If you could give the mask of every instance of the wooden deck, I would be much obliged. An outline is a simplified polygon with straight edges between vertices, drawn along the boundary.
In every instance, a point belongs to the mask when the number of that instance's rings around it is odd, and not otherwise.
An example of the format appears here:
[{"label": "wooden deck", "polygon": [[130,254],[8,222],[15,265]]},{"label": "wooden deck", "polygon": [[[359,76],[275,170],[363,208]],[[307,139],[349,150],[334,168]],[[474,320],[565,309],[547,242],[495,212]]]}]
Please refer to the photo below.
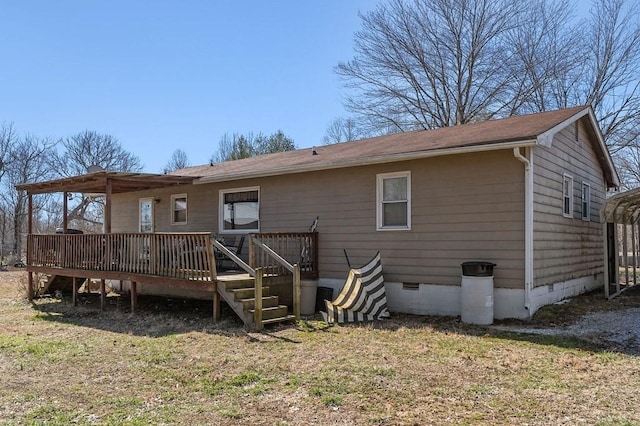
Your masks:
[{"label": "wooden deck", "polygon": [[[106,294],[105,284],[108,280],[130,282],[132,312],[136,309],[138,283],[170,287],[187,290],[197,290],[210,293],[213,301],[213,315],[218,320],[220,315],[219,304],[221,295],[227,303],[238,305],[234,309],[246,322],[250,320],[247,316],[249,311],[257,309],[256,319],[262,324],[274,318],[262,320],[262,304],[247,308],[247,300],[263,301],[261,285],[259,290],[255,283],[258,275],[268,283],[270,279],[293,274],[291,292],[285,299],[292,298],[294,314],[299,311],[299,282],[301,273],[305,277],[317,277],[317,233],[299,234],[267,234],[265,240],[277,250],[272,249],[257,236],[251,235],[250,256],[250,265],[238,258],[234,259],[247,273],[217,273],[214,250],[226,250],[215,241],[211,233],[181,233],[159,234],[123,233],[119,234],[79,234],[29,235],[27,239],[27,270],[29,274],[29,299],[37,295],[37,288],[33,278],[33,273],[72,278],[73,299],[75,304],[78,289],[85,280],[100,280],[101,304],[104,310]],[[245,292],[251,290],[255,292],[255,297],[235,298],[237,287],[244,287]],[[273,295],[267,295],[266,299],[272,300]],[[284,317],[288,317],[285,306]],[[283,306],[278,304],[281,311]]]}]

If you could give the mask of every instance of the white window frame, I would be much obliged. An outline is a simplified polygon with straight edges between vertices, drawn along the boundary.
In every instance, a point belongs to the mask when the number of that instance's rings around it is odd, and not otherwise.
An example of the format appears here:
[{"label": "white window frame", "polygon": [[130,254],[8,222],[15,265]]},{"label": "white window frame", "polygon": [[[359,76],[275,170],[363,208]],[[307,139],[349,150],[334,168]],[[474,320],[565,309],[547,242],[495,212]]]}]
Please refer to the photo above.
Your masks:
[{"label": "white window frame", "polygon": [[[256,232],[260,232],[261,221],[260,218],[260,205],[261,195],[259,186],[254,186],[250,187],[246,187],[223,189],[219,190],[219,201],[218,224],[218,234],[247,234]],[[258,191],[258,227],[255,229],[234,229],[224,230],[224,195],[228,193],[248,192],[251,191]]]},{"label": "white window frame", "polygon": [[[376,183],[377,227],[377,231],[386,231],[411,230],[411,218],[412,214],[411,203],[411,171],[401,171],[403,172],[385,173],[376,175]],[[397,200],[393,203],[407,203],[407,220],[405,226],[384,226],[383,221],[383,207],[386,203],[383,199],[383,190],[384,186],[383,184],[385,179],[397,178],[402,177],[406,178],[407,184],[407,200]]]},{"label": "white window frame", "polygon": [[[188,218],[188,198],[186,192],[181,194],[171,194],[171,206],[170,204],[171,211],[171,225],[183,225],[187,224]],[[185,200],[185,221],[175,221],[175,212],[179,210],[176,209],[176,200],[183,199]]]},{"label": "white window frame", "polygon": [[582,214],[582,221],[590,221],[591,203],[591,185],[587,182],[582,182],[581,204]]},{"label": "white window frame", "polygon": [[[155,229],[155,220],[154,216],[155,216],[154,212],[155,206],[155,199],[150,197],[145,198],[139,198],[138,219],[138,229],[139,233],[153,233]],[[150,211],[151,227],[151,231],[142,231],[142,204],[148,202],[150,205],[151,213]]]},{"label": "white window frame", "polygon": [[[564,174],[562,184],[562,210],[563,216],[569,218],[573,218],[574,206],[574,201],[573,196],[574,192],[573,185],[573,176],[566,174]],[[568,212],[566,208],[565,210],[566,201],[568,199]],[[567,183],[569,183],[568,188],[568,194],[567,191]]]}]

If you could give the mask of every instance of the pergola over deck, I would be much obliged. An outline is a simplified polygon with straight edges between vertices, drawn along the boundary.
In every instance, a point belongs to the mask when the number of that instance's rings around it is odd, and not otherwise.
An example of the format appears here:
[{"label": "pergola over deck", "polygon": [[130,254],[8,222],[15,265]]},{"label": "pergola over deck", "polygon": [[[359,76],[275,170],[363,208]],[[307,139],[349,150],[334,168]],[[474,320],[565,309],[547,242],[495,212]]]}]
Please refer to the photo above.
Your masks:
[{"label": "pergola over deck", "polygon": [[112,195],[114,194],[191,184],[196,177],[190,176],[165,175],[123,172],[101,171],[83,175],[36,183],[26,183],[16,186],[17,190],[25,190],[28,194],[29,212],[28,234],[32,234],[32,220],[33,216],[32,203],[32,195],[48,193],[64,193],[63,202],[63,229],[67,229],[67,193],[84,193],[105,195],[104,224],[104,233],[111,233],[111,217]]},{"label": "pergola over deck", "polygon": [[[640,225],[640,188],[631,190],[614,195],[608,199],[601,211],[601,221],[604,227],[603,232],[605,240],[605,294],[607,298],[613,297],[629,286],[638,284],[638,270],[640,266],[638,259],[640,255],[639,245]],[[620,268],[623,268],[625,283],[624,289],[620,283]],[[628,259],[631,252],[631,261]],[[630,268],[632,274],[630,278]]]}]

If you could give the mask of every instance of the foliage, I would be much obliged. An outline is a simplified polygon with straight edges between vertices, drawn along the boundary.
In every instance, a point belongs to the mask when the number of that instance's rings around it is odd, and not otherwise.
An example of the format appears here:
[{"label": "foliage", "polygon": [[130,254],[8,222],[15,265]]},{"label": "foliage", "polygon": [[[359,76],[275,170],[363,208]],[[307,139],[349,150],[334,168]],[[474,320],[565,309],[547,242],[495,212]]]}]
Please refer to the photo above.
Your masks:
[{"label": "foliage", "polygon": [[247,134],[239,134],[235,133],[232,135],[226,134],[220,139],[218,152],[212,158],[212,162],[221,162],[251,157],[259,155],[295,150],[296,148],[294,141],[290,137],[286,136],[282,130],[279,130],[268,136],[261,133],[255,135],[251,132]]}]

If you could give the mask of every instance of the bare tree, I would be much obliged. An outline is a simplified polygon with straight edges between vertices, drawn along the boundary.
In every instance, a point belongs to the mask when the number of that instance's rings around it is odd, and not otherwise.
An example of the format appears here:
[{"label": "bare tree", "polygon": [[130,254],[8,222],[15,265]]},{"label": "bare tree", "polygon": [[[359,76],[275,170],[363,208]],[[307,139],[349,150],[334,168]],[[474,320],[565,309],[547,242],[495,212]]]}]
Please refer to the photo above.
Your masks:
[{"label": "bare tree", "polygon": [[[58,141],[63,151],[54,153],[51,157],[50,163],[52,168],[56,173],[58,177],[66,177],[84,174],[88,172],[90,166],[99,166],[105,170],[113,171],[138,172],[142,170],[142,164],[138,157],[124,149],[118,140],[112,135],[98,133],[94,131],[85,130],[77,134]],[[90,196],[85,194],[74,194],[70,206],[71,210],[68,214],[68,221],[76,220],[85,224],[84,226],[95,229],[101,225],[103,220],[102,213],[104,206],[104,201],[103,197]]]},{"label": "bare tree", "polygon": [[186,152],[181,149],[176,149],[173,153],[170,160],[165,166],[163,170],[165,174],[181,169],[191,166],[187,156]]},{"label": "bare tree", "polygon": [[114,171],[137,172],[142,171],[142,163],[137,156],[125,150],[117,139],[111,135],[98,133],[94,131],[86,130],[60,141],[62,152],[54,156],[51,163],[62,177],[86,174],[90,166],[98,165],[105,170]]},{"label": "bare tree", "polygon": [[521,94],[520,103],[515,104],[510,114],[537,112],[566,107],[585,103],[575,100],[575,93],[583,76],[581,68],[584,61],[584,52],[578,47],[582,45],[584,23],[578,23],[577,27],[566,24],[574,19],[574,3],[568,0],[531,0],[522,4],[523,13],[518,16],[519,22],[509,33],[510,41],[516,58],[514,73],[520,86],[518,90]]},{"label": "bare tree", "polygon": [[518,23],[519,3],[506,0],[428,0],[414,1],[392,0],[388,5],[380,5],[374,11],[361,15],[362,29],[355,34],[355,58],[348,62],[339,63],[335,71],[345,79],[346,86],[356,92],[346,100],[347,109],[360,116],[362,123],[368,120],[375,126],[374,131],[391,126],[400,131],[434,128],[466,123],[508,114],[521,97],[513,73],[514,56],[508,42],[508,34]]},{"label": "bare tree", "polygon": [[594,3],[589,23],[592,30],[586,39],[586,46],[588,53],[585,63],[585,80],[582,87],[585,102],[593,105],[595,111],[611,152],[615,153],[636,139],[640,122],[640,57],[640,4],[636,2],[626,2],[622,0],[600,0]]},{"label": "bare tree", "polygon": [[326,145],[357,140],[366,137],[366,132],[358,124],[356,120],[352,118],[342,118],[340,117],[333,120],[327,127],[325,134],[322,139],[322,143]]},{"label": "bare tree", "polygon": [[593,0],[589,18],[581,20],[575,18],[577,2],[570,0],[531,0],[524,2],[477,0],[392,0],[361,16],[363,26],[355,35],[355,53],[353,61],[338,64],[336,69],[350,91],[345,106],[356,115],[360,124],[368,124],[375,132],[386,131],[392,126],[399,131],[435,128],[512,115],[588,104],[592,105],[611,152],[623,150],[637,136],[640,123],[640,3],[627,0]]},{"label": "bare tree", "polygon": [[[23,191],[18,191],[14,185],[42,180],[51,176],[51,170],[46,159],[50,157],[54,142],[46,138],[39,138],[28,135],[17,140],[12,146],[9,153],[11,160],[7,165],[2,194],[2,203],[9,212],[13,219],[13,251],[19,256],[22,251],[22,235],[26,221],[27,213],[27,194]],[[46,197],[34,197],[34,216],[39,214]]]},{"label": "bare tree", "polygon": [[9,125],[3,124],[0,128],[0,182],[5,173],[8,165],[11,160],[10,156],[12,147],[16,142],[17,136],[13,128],[13,124],[7,124]]}]

